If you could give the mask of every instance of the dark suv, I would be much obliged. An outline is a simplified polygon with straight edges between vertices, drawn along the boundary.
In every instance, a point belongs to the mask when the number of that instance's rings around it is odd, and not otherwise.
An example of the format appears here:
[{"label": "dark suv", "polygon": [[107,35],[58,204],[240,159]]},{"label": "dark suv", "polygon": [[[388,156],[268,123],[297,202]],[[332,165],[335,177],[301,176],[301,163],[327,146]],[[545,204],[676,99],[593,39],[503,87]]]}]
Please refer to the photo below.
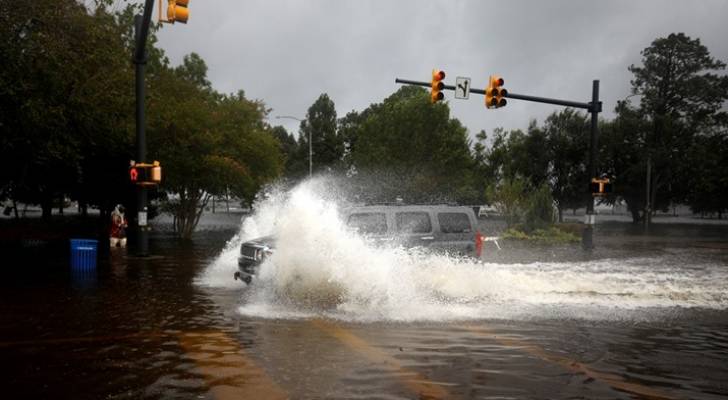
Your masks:
[{"label": "dark suv", "polygon": [[[437,205],[372,205],[348,208],[343,211],[343,220],[348,227],[362,235],[372,242],[382,245],[393,243],[407,247],[424,247],[438,251],[470,256],[480,258],[484,238],[477,229],[477,220],[472,208],[463,206]],[[256,272],[259,265],[264,259],[275,251],[275,237],[269,236],[242,243],[238,261],[239,269],[234,275],[235,279],[240,279],[248,283]]]}]

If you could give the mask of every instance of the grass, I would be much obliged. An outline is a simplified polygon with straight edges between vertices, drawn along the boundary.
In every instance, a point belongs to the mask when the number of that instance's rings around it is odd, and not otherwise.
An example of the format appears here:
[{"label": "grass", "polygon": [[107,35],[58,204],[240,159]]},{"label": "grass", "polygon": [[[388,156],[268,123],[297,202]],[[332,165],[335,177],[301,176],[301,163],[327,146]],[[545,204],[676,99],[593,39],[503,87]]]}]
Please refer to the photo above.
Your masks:
[{"label": "grass", "polygon": [[532,232],[528,233],[516,227],[507,229],[503,234],[502,237],[506,239],[529,241],[548,244],[561,244],[579,242],[581,237],[574,233],[571,227],[564,229],[558,226],[552,226],[545,229],[536,229]]}]

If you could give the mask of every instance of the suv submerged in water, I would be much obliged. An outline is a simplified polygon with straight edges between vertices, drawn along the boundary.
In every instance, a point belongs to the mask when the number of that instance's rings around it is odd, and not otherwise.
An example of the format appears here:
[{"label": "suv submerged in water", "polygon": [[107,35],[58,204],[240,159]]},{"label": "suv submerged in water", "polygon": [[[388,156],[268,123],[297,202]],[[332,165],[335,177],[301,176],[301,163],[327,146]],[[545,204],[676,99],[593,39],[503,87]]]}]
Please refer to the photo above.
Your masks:
[{"label": "suv submerged in water", "polygon": [[[348,228],[367,238],[371,242],[381,246],[393,243],[409,248],[422,247],[437,251],[480,258],[484,240],[493,241],[498,238],[485,239],[477,229],[477,220],[472,208],[463,206],[439,205],[371,205],[348,208],[343,211],[343,221]],[[238,260],[238,269],[233,278],[249,283],[261,263],[275,251],[276,237],[267,236],[242,243]]]}]

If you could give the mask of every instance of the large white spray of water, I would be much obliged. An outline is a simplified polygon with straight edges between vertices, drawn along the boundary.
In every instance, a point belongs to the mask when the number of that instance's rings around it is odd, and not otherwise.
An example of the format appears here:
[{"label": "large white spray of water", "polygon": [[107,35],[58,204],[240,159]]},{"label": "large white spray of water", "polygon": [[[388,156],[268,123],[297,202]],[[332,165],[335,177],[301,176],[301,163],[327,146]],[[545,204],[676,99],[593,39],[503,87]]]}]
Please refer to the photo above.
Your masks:
[{"label": "large white spray of water", "polygon": [[[346,229],[338,214],[343,203],[324,179],[312,179],[287,192],[274,190],[255,205],[253,214],[244,220],[240,231],[198,280],[199,285],[236,287],[243,293],[240,312],[247,315],[268,318],[291,318],[318,315],[362,321],[379,320],[407,321],[418,320],[558,318],[621,319],[661,310],[694,307],[728,309],[728,271],[717,264],[694,265],[684,268],[661,258],[609,259],[585,262],[498,264],[394,247],[377,249],[355,233]],[[248,288],[233,279],[240,244],[247,239],[273,234],[277,239],[276,252],[261,266],[258,276]]]}]

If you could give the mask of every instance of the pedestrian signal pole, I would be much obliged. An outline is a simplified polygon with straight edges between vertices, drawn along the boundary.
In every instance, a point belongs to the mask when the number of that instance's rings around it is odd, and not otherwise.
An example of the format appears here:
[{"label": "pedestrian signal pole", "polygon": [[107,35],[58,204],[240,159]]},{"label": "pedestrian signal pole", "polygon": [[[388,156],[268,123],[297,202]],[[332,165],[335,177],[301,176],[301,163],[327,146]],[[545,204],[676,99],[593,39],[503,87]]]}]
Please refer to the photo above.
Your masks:
[{"label": "pedestrian signal pole", "polygon": [[[133,59],[135,66],[136,121],[136,162],[138,166],[154,166],[146,163],[147,157],[145,130],[145,68],[147,60],[146,46],[154,4],[154,0],[145,0],[143,14],[135,16],[135,49]],[[149,227],[147,219],[148,205],[148,187],[156,184],[151,181],[146,184],[137,184],[137,240],[136,255],[141,256],[147,256],[149,251]],[[186,23],[189,17],[188,4],[190,0],[168,0],[167,19],[162,20],[162,0],[159,3],[160,22],[172,23],[177,22]],[[155,167],[159,167],[158,162]],[[138,173],[135,168],[134,173]]]},{"label": "pedestrian signal pole", "polygon": [[[135,72],[136,116],[136,160],[142,163],[146,162],[145,111],[145,80],[144,76],[147,59],[146,45],[154,0],[146,0],[142,15],[135,15],[135,36],[136,42],[134,58]],[[137,245],[135,251],[138,256],[147,256],[149,252],[148,240],[149,236],[149,227],[147,223],[148,200],[147,187],[143,185],[137,185]]]},{"label": "pedestrian signal pole", "polygon": [[[582,232],[582,246],[584,250],[593,250],[593,232],[595,223],[594,202],[591,190],[591,179],[596,177],[598,130],[598,113],[602,111],[602,104],[599,100],[599,80],[594,80],[592,88],[592,101],[587,103],[511,93],[501,87],[505,82],[500,76],[492,75],[486,90],[470,89],[470,92],[486,96],[486,108],[499,108],[506,105],[504,98],[551,104],[587,110],[591,115],[591,128],[588,164],[589,182],[585,182],[584,189],[585,197],[588,199],[586,205],[585,226]],[[433,83],[396,78],[394,83],[427,87],[431,87]],[[441,82],[440,90],[456,90],[455,86],[445,84]]]}]

